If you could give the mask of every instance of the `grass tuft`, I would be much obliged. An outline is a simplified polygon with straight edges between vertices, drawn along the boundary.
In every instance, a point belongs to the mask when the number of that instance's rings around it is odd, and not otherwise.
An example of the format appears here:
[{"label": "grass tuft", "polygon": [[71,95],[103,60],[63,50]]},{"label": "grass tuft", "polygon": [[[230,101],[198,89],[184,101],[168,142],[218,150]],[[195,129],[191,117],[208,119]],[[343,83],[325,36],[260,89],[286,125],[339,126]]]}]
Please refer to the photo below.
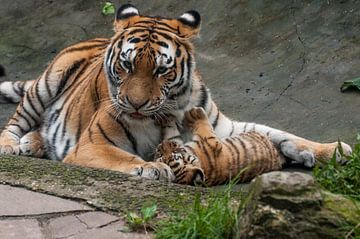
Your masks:
[{"label": "grass tuft", "polygon": [[360,201],[360,142],[354,146],[352,155],[348,156],[342,156],[347,158],[348,162],[344,165],[339,164],[336,160],[335,154],[333,157],[328,163],[322,165],[315,168],[313,172],[317,182],[323,187],[331,192],[341,194],[355,200]]},{"label": "grass tuft", "polygon": [[[234,197],[232,190],[234,183],[230,183],[228,187],[220,192],[214,192],[205,204],[201,200],[200,195],[197,195],[192,205],[183,216],[176,215],[165,221],[161,221],[155,229],[156,238],[167,239],[167,238],[176,239],[181,239],[185,238],[192,239],[200,239],[205,238],[209,239],[226,238],[231,238],[237,225],[240,205],[235,205],[232,200]],[[239,196],[241,196],[240,191]],[[240,199],[240,197],[235,198]]]}]

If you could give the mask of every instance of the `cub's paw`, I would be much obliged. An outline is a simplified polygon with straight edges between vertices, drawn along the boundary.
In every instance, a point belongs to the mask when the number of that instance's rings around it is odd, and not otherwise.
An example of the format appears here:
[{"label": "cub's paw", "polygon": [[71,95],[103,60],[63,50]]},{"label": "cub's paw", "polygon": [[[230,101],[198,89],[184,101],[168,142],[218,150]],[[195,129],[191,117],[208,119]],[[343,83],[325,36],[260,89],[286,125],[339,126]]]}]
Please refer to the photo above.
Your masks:
[{"label": "cub's paw", "polygon": [[185,120],[186,124],[190,127],[194,125],[197,122],[203,120],[207,120],[207,115],[203,108],[197,107],[196,107],[186,112],[185,113]]},{"label": "cub's paw", "polygon": [[176,174],[176,178],[175,182],[180,184],[193,185],[201,185],[205,183],[205,175],[202,169],[199,167],[194,166],[190,164],[187,164],[182,170],[177,176]]},{"label": "cub's paw", "polygon": [[175,177],[172,171],[169,166],[161,162],[147,162],[137,167],[130,173],[133,175],[139,176],[150,179],[157,180],[167,181],[171,182],[175,180]]}]

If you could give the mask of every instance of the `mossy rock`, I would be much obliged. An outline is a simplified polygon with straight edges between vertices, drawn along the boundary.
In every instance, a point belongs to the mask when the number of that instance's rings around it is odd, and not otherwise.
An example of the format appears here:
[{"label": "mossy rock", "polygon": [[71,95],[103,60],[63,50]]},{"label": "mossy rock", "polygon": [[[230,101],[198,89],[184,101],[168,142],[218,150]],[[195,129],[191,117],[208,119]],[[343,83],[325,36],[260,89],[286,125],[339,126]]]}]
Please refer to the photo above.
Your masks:
[{"label": "mossy rock", "polygon": [[205,200],[210,194],[210,189],[198,187],[185,186],[171,183],[149,180],[143,178],[130,176],[119,172],[75,166],[49,160],[37,159],[22,157],[2,156],[0,159],[0,183],[24,187],[36,191],[76,200],[88,204],[105,211],[112,211],[116,213],[125,213],[129,211],[137,211],[145,204],[152,202],[156,202],[161,213],[167,213],[172,212],[184,207],[186,205],[191,204],[196,194],[200,194]]},{"label": "mossy rock", "polygon": [[314,239],[319,238],[343,238],[349,229],[344,225],[356,225],[360,220],[360,204],[349,199],[323,191],[316,185],[312,176],[297,172],[272,172],[260,176],[251,183],[248,201],[240,217],[239,224],[239,233],[236,238],[302,238],[306,239],[310,238]]}]

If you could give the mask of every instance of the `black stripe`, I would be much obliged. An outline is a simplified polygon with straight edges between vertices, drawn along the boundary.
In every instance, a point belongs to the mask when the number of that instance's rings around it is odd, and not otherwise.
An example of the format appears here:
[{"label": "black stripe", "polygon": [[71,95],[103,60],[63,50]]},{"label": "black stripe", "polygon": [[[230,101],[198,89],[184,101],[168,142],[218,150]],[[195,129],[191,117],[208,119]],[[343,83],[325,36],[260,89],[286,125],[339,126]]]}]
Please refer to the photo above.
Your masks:
[{"label": "black stripe", "polygon": [[201,93],[200,97],[200,101],[198,105],[196,106],[200,107],[204,108],[204,110],[208,102],[208,93],[206,88],[203,84],[200,89],[200,93]]},{"label": "black stripe", "polygon": [[18,88],[17,90],[16,83],[17,82],[13,82],[12,85],[12,87],[16,94],[21,97],[23,96],[21,92],[21,90],[20,92]]},{"label": "black stripe", "polygon": [[132,145],[132,147],[137,154],[138,150],[137,147],[137,142],[135,138],[129,130],[123,123],[122,121],[117,118],[109,112],[108,111],[108,115],[118,123],[123,129],[128,139]]},{"label": "black stripe", "polygon": [[[34,118],[30,113],[30,111],[29,113],[25,107],[23,107],[22,110],[33,120],[35,125],[38,123],[37,119]],[[21,113],[19,112],[17,111],[17,113]],[[30,127],[31,128],[32,128],[31,124]]]},{"label": "black stripe", "polygon": [[88,126],[88,133],[89,139],[91,143],[94,143],[92,136],[92,134],[93,134],[91,130],[91,126]]},{"label": "black stripe", "polygon": [[[39,92],[39,81],[38,79],[35,83],[35,93],[40,104],[43,110],[44,108],[45,110],[45,105],[42,99],[41,100],[41,96]],[[47,83],[45,80],[45,84]]]},{"label": "black stripe", "polygon": [[14,134],[16,136],[20,139],[22,136],[19,135],[15,132],[11,130],[6,130],[12,134]]},{"label": "black stripe", "polygon": [[14,126],[19,128],[21,132],[22,135],[24,135],[24,133],[28,132],[24,129],[23,129],[21,125],[13,123],[9,123],[6,127],[7,128],[10,126]]},{"label": "black stripe", "polygon": [[177,136],[173,136],[165,140],[169,140],[170,141],[178,138],[181,139],[182,139],[180,135],[175,135]]},{"label": "black stripe", "polygon": [[248,123],[245,123],[244,127],[243,132],[246,132],[246,129],[248,125]]},{"label": "black stripe", "polygon": [[69,150],[70,146],[70,141],[68,138],[66,141],[66,144],[62,154],[62,158],[66,158],[65,157],[67,154]]},{"label": "black stripe", "polygon": [[[25,97],[33,111],[34,111],[35,115],[40,118],[41,116],[40,114],[36,109],[30,97],[30,91],[28,91],[25,96]],[[24,106],[25,108],[25,105]]]},{"label": "black stripe", "polygon": [[229,136],[231,136],[233,134],[234,130],[234,123],[235,122],[231,121],[232,125],[231,131]]},{"label": "black stripe", "polygon": [[220,113],[219,109],[217,109],[217,115],[214,122],[212,124],[213,129],[215,130],[216,126],[218,125],[218,121]]},{"label": "black stripe", "polygon": [[60,126],[60,122],[56,127],[55,133],[54,134],[52,138],[52,145],[55,146],[57,134]]},{"label": "black stripe", "polygon": [[85,59],[81,59],[77,61],[71,66],[69,67],[61,79],[59,85],[57,89],[56,95],[57,95],[62,92],[62,91],[66,84],[68,80],[81,66],[85,61]]},{"label": "black stripe", "polygon": [[106,134],[104,130],[99,123],[96,123],[96,125],[103,137],[110,143],[115,146],[116,146],[115,142],[110,139]]}]

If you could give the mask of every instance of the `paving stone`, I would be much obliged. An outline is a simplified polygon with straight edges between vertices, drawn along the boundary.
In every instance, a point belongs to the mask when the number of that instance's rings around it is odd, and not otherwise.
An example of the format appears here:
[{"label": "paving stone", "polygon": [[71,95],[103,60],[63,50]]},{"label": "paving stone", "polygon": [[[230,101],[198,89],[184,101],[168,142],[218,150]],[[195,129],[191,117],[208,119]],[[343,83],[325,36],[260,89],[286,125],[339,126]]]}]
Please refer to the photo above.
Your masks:
[{"label": "paving stone", "polygon": [[107,239],[148,239],[153,238],[153,234],[142,234],[133,232],[129,233],[126,233],[119,231],[123,226],[125,224],[122,222],[117,222],[115,223],[105,227],[92,229],[86,231],[69,237],[67,239],[102,239],[106,238]]},{"label": "paving stone", "polygon": [[4,220],[0,221],[0,238],[3,239],[40,239],[45,238],[42,233],[39,225],[36,219],[20,219],[18,220]]},{"label": "paving stone", "polygon": [[87,226],[79,220],[76,216],[77,215],[68,215],[70,216],[65,216],[52,219],[50,221],[48,225],[48,230],[53,238],[57,238],[66,237],[85,231],[87,228]]},{"label": "paving stone", "polygon": [[[82,204],[68,200],[40,193],[35,192],[20,188],[13,187],[6,185],[0,185],[0,216],[6,216],[29,215],[34,215],[50,213],[63,212],[83,210],[91,210],[91,208]],[[30,207],[29,202],[32,202]]]},{"label": "paving stone", "polygon": [[87,225],[87,227],[92,228],[100,227],[120,219],[120,218],[117,217],[103,212],[87,212],[89,213],[85,213],[78,215],[77,216],[77,217],[79,220]]}]

